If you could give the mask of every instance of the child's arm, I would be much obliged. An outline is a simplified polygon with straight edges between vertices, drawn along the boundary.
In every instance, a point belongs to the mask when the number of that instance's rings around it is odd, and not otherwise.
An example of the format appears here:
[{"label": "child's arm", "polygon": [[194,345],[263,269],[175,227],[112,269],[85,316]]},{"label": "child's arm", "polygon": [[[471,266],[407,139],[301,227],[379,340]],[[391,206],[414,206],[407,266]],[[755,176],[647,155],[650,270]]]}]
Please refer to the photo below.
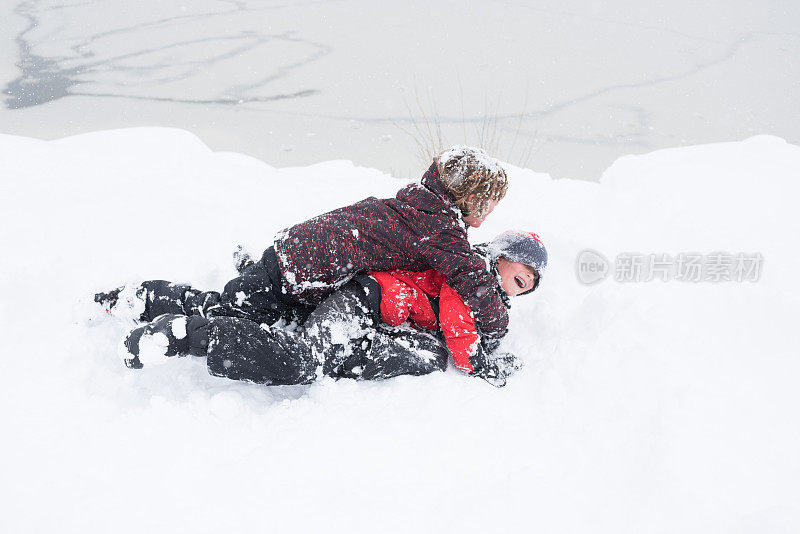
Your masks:
[{"label": "child's arm", "polygon": [[439,299],[439,322],[448,348],[457,367],[463,371],[470,373],[474,372],[474,367],[469,359],[477,354],[480,347],[480,340],[471,311],[458,294],[445,282],[441,287]]},{"label": "child's arm", "polygon": [[508,313],[496,290],[497,282],[487,270],[485,260],[473,251],[463,234],[458,235],[454,232],[443,232],[422,243],[421,251],[433,268],[444,276],[448,285],[457,292],[472,312],[479,333],[488,343],[494,344],[506,334],[508,323]]},{"label": "child's arm", "polygon": [[439,315],[440,325],[448,348],[453,358],[455,365],[460,369],[472,375],[480,377],[496,387],[505,386],[506,378],[521,367],[521,361],[511,354],[494,354],[489,358],[486,350],[482,345],[470,309],[456,292],[445,283],[441,288],[439,304]]}]

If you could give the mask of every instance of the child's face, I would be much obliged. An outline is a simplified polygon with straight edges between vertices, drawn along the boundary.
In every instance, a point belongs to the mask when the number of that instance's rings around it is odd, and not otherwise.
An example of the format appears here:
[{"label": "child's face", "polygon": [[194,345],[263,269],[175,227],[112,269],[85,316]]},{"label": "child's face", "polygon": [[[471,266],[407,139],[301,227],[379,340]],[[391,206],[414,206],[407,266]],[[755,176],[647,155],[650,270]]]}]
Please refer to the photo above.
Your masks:
[{"label": "child's face", "polygon": [[490,200],[485,211],[482,213],[475,215],[468,215],[463,217],[464,222],[469,226],[476,228],[480,226],[494,209],[498,202],[494,200]]},{"label": "child's face", "polygon": [[501,285],[504,291],[510,296],[515,296],[525,292],[534,287],[537,276],[533,268],[521,263],[511,261],[501,256],[497,262],[497,267],[501,280]]}]

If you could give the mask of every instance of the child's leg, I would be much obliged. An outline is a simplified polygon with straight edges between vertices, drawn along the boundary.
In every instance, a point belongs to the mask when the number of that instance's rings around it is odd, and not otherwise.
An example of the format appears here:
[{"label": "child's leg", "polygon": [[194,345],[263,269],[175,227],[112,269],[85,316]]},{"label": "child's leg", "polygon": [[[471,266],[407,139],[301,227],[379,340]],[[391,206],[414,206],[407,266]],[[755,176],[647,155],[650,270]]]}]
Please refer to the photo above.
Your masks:
[{"label": "child's leg", "polygon": [[138,285],[121,287],[106,293],[97,293],[93,299],[111,315],[140,322],[149,322],[164,314],[173,314],[236,317],[270,325],[282,318],[289,322],[303,322],[312,308],[300,303],[282,291],[282,277],[274,250],[271,246],[260,260],[244,268],[239,276],[228,282],[221,294],[213,291],[203,292],[184,284],[176,284],[163,280],[150,280]]},{"label": "child's leg", "polygon": [[222,316],[244,318],[258,323],[271,325],[282,318],[289,322],[293,320],[302,321],[311,309],[284,292],[282,284],[282,276],[273,247],[269,247],[260,260],[244,268],[239,276],[228,282],[221,294],[219,304],[209,310],[210,315],[217,317]]},{"label": "child's leg", "polygon": [[408,328],[384,328],[383,324],[371,342],[370,349],[361,359],[349,360],[341,366],[339,376],[364,380],[378,380],[404,375],[420,376],[437,371],[446,371],[449,353],[443,341],[429,333]]},{"label": "child's leg", "polygon": [[208,368],[212,375],[267,384],[278,385],[309,383],[323,374],[334,376],[344,361],[351,357],[363,358],[370,345],[370,338],[376,334],[375,323],[366,305],[361,287],[356,284],[351,284],[331,295],[310,313],[303,326],[295,333],[276,328],[263,327],[254,322],[232,317],[215,316],[210,320],[209,333]]},{"label": "child's leg", "polygon": [[318,361],[323,363],[323,374],[335,377],[375,380],[402,375],[422,375],[446,369],[449,353],[442,341],[434,335],[411,328],[393,328],[377,321],[370,310],[362,286],[356,283],[350,283],[323,301],[309,316],[303,326],[301,335],[311,349]]},{"label": "child's leg", "polygon": [[193,315],[205,315],[209,308],[218,304],[220,299],[219,292],[203,292],[184,284],[176,284],[163,280],[149,280],[135,286],[124,286],[106,293],[97,293],[93,300],[105,308],[106,312],[115,316],[132,319],[138,322],[149,322],[164,314]]},{"label": "child's leg", "polygon": [[372,338],[376,335],[376,322],[369,308],[363,288],[355,282],[351,282],[326,298],[308,317],[301,328],[300,333],[316,359],[322,366],[322,373],[329,376],[339,376],[342,365],[349,360],[363,358],[369,350]]},{"label": "child's leg", "polygon": [[244,319],[232,317],[215,317],[207,319],[198,315],[192,316],[164,314],[149,323],[133,330],[124,341],[125,351],[122,355],[127,366],[137,369],[162,362],[166,357],[191,355],[206,356],[209,373],[213,375],[271,385],[290,385],[310,382],[315,378],[317,365],[309,349],[300,337],[280,329],[263,328],[257,323]]},{"label": "child's leg", "polygon": [[293,333],[277,328],[264,328],[259,324],[249,320],[232,317],[213,317],[209,323],[209,339],[207,364],[209,373],[213,375],[238,380],[242,380],[269,385],[289,385],[310,383],[316,378],[318,365],[310,349],[301,337]]}]

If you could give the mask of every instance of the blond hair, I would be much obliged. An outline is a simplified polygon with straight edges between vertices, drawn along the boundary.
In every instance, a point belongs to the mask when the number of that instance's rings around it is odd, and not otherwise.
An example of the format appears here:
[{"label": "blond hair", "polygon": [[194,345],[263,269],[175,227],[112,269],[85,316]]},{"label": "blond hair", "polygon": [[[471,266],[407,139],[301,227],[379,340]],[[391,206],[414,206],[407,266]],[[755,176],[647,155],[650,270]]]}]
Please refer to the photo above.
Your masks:
[{"label": "blond hair", "polygon": [[487,154],[481,149],[467,146],[455,146],[440,153],[434,158],[441,181],[444,186],[454,197],[456,206],[460,209],[464,216],[473,215],[479,216],[485,213],[490,201],[500,201],[506,194],[508,187],[507,174],[498,161]]}]

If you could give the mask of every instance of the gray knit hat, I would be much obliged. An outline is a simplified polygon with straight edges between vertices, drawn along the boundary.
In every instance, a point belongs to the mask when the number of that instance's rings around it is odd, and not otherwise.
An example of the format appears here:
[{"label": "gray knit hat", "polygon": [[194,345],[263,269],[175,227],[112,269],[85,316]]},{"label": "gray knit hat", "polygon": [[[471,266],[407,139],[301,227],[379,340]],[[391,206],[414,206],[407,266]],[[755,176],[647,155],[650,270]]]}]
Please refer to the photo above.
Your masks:
[{"label": "gray knit hat", "polygon": [[527,265],[535,269],[538,275],[535,285],[529,292],[536,289],[547,267],[548,255],[545,247],[537,234],[530,232],[511,230],[502,233],[489,243],[487,249],[493,261],[500,257],[504,257],[509,260]]}]

